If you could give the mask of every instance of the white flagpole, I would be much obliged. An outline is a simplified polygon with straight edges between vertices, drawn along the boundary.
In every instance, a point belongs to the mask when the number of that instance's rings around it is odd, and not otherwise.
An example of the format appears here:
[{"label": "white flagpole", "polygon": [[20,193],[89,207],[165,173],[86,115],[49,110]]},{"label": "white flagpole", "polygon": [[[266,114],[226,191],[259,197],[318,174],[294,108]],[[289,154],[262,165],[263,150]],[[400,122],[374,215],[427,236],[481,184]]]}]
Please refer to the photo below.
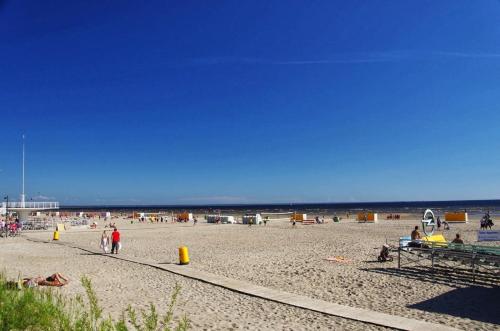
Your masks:
[{"label": "white flagpole", "polygon": [[25,208],[25,136],[23,133],[22,138],[23,138],[22,151],[22,188],[21,203],[21,207]]}]

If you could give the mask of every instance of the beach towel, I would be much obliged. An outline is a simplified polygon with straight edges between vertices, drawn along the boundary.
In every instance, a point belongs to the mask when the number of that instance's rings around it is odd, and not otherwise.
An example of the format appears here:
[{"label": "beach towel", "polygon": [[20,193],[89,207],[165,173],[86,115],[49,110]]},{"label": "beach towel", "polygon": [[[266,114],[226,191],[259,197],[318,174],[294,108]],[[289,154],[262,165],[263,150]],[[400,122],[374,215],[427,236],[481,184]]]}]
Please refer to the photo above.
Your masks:
[{"label": "beach towel", "polygon": [[344,263],[348,263],[352,261],[351,260],[346,258],[342,256],[336,256],[332,257],[329,257],[324,259],[330,262]]}]

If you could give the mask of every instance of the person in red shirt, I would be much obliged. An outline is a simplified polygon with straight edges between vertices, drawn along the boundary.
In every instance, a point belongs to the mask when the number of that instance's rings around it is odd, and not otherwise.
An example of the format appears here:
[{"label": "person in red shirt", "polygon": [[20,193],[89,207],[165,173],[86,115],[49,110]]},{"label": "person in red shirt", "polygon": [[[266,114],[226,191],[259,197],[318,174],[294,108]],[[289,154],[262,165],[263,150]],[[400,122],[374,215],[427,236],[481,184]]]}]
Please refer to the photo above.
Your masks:
[{"label": "person in red shirt", "polygon": [[111,238],[112,236],[112,246],[111,253],[118,254],[120,239],[120,232],[118,231],[116,227],[115,227],[113,232],[112,233]]}]

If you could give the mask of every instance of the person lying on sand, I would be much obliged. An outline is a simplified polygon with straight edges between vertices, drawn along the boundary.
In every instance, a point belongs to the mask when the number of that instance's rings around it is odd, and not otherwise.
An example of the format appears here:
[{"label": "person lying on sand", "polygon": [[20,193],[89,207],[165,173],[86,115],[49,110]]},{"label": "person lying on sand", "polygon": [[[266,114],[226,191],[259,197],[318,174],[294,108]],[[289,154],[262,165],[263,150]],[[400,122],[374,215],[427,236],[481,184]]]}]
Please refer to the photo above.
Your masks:
[{"label": "person lying on sand", "polygon": [[65,277],[59,273],[55,273],[47,278],[40,276],[29,278],[23,278],[20,282],[20,286],[30,288],[40,286],[52,286],[59,287],[68,284],[69,279]]}]

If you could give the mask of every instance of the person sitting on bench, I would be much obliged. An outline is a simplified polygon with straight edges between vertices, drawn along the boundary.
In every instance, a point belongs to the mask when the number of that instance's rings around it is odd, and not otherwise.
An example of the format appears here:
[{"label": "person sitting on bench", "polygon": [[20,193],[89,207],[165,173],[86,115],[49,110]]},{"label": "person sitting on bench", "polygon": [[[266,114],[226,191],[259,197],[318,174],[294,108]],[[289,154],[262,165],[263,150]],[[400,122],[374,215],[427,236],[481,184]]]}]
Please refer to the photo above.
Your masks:
[{"label": "person sitting on bench", "polygon": [[420,240],[421,238],[421,236],[418,230],[418,226],[415,226],[414,230],[411,233],[411,240],[413,241]]},{"label": "person sitting on bench", "polygon": [[418,230],[418,226],[415,226],[414,230],[411,233],[411,242],[408,243],[408,247],[422,247],[422,245],[420,242],[421,236]]},{"label": "person sitting on bench", "polygon": [[464,243],[460,236],[461,235],[457,233],[455,238],[452,242],[452,243],[457,244],[461,244],[463,245]]}]

